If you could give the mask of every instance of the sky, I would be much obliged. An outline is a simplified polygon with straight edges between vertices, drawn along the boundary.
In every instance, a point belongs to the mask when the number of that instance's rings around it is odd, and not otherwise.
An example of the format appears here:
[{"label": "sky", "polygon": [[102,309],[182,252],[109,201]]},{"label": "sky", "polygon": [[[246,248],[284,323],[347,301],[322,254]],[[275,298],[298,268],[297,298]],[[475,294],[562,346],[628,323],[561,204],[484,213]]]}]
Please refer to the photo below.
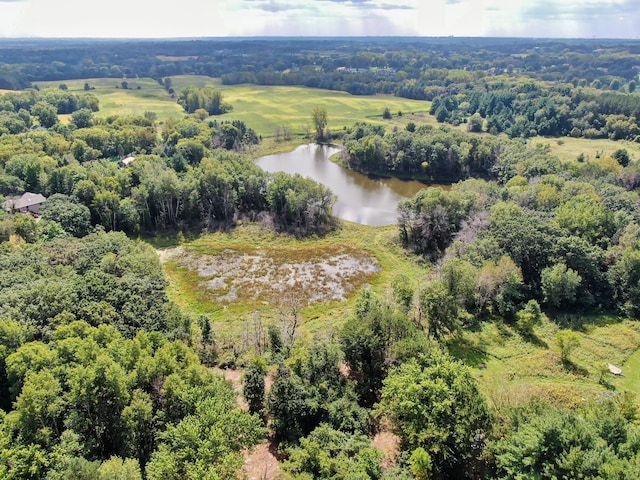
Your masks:
[{"label": "sky", "polygon": [[134,38],[260,36],[492,36],[606,38],[638,38],[640,34],[640,0],[246,0],[182,0],[170,2],[157,0],[0,0],[0,37],[103,37]]}]

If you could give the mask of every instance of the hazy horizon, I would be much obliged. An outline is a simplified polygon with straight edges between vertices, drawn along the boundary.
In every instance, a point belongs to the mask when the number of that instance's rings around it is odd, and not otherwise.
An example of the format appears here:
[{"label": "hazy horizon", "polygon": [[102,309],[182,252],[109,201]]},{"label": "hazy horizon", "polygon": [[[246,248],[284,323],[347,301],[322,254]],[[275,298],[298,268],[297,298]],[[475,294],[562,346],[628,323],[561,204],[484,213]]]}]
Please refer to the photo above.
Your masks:
[{"label": "hazy horizon", "polygon": [[206,3],[199,0],[183,0],[178,8],[165,8],[149,0],[116,0],[88,5],[84,0],[0,0],[0,38],[38,38],[139,39],[273,37],[497,37],[515,38],[637,39],[640,33],[637,28],[640,23],[640,0],[588,0],[578,3],[566,0],[436,0],[427,2],[419,0],[216,0]]}]

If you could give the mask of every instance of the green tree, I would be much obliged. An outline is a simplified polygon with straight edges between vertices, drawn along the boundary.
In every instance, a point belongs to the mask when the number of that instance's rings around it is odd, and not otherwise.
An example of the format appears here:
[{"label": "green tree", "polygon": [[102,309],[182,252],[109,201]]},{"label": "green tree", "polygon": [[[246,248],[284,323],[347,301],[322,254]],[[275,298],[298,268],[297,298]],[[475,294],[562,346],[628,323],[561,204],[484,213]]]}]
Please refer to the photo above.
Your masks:
[{"label": "green tree", "polygon": [[142,480],[142,475],[139,464],[134,459],[123,459],[114,456],[102,463],[97,471],[97,480]]},{"label": "green tree", "polygon": [[409,459],[409,463],[411,472],[417,480],[431,480],[432,466],[431,457],[427,451],[423,447],[419,447],[413,451]]},{"label": "green tree", "polygon": [[583,406],[577,409],[557,408],[535,402],[510,411],[505,436],[491,443],[488,447],[495,456],[497,468],[496,478],[502,479],[533,478],[612,478],[637,478],[640,473],[638,461],[637,431],[635,426],[624,418],[615,402],[605,402]]},{"label": "green tree", "polygon": [[82,237],[88,234],[91,226],[91,219],[90,210],[85,206],[80,204],[63,194],[55,194],[48,198],[40,212],[42,219],[53,221],[59,224],[65,232],[76,237]]},{"label": "green tree", "polygon": [[231,406],[233,398],[229,396],[227,401],[214,397],[202,399],[197,405],[193,414],[187,416],[175,425],[169,425],[162,437],[163,441],[153,455],[146,469],[147,479],[152,480],[195,480],[207,478],[234,478],[243,463],[242,450],[252,447],[262,440],[265,432],[258,417],[249,414]]},{"label": "green tree", "polygon": [[28,243],[35,243],[37,239],[37,224],[35,220],[32,216],[23,214],[16,214],[14,217],[14,228],[15,232],[19,235]]},{"label": "green tree", "polygon": [[478,474],[485,436],[492,423],[489,411],[471,373],[466,367],[442,354],[436,354],[429,358],[424,358],[420,361],[412,360],[392,370],[384,382],[381,400],[377,408],[378,413],[383,414],[391,420],[394,431],[400,436],[403,450],[413,451],[421,447],[430,455],[434,473],[444,478],[473,478]]},{"label": "green tree", "polygon": [[248,404],[250,413],[254,413],[259,415],[263,415],[265,392],[265,386],[266,366],[265,362],[262,358],[258,357],[251,362],[244,376],[243,389],[243,395]]},{"label": "green tree", "polygon": [[569,308],[576,302],[576,294],[582,280],[579,274],[562,263],[558,263],[551,267],[548,267],[542,270],[541,279],[541,288],[545,303],[550,307],[555,309],[564,308]]},{"label": "green tree", "polygon": [[71,123],[77,127],[75,128],[88,128],[93,126],[93,112],[87,108],[77,110],[71,114]]},{"label": "green tree", "polygon": [[459,317],[458,306],[455,298],[450,293],[446,283],[440,280],[435,280],[425,285],[419,293],[419,304],[421,314],[427,322],[429,335],[436,340],[441,340],[446,333],[451,333],[457,330],[461,325]]},{"label": "green tree", "polygon": [[301,439],[299,446],[292,447],[287,450],[288,457],[282,468],[297,478],[310,478],[344,480],[357,478],[363,480],[376,480],[382,477],[381,463],[383,458],[382,452],[370,446],[370,440],[362,434],[351,434],[335,430],[324,424],[318,427],[306,437]]},{"label": "green tree", "polygon": [[580,346],[581,342],[580,337],[577,333],[570,330],[564,330],[557,333],[556,338],[556,343],[560,351],[562,362],[569,362],[571,353]]},{"label": "green tree", "polygon": [[541,323],[542,319],[542,314],[538,302],[534,300],[530,300],[525,304],[524,308],[517,313],[517,326],[520,331],[526,335],[533,335],[533,328]]},{"label": "green tree", "polygon": [[315,128],[316,132],[316,142],[322,142],[325,138],[325,129],[327,125],[328,121],[327,111],[325,107],[317,106],[312,109],[311,116],[312,122]]},{"label": "green tree", "polygon": [[31,114],[37,117],[41,126],[47,128],[51,127],[58,123],[58,115],[57,117],[58,110],[55,106],[43,101],[38,101],[40,102],[35,103],[31,109]]}]

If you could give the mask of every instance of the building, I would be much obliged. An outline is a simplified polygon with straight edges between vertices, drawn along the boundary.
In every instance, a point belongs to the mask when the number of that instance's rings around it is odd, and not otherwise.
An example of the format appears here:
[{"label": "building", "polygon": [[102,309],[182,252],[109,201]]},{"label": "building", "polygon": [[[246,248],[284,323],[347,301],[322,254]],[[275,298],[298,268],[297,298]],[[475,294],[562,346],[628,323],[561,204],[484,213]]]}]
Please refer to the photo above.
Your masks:
[{"label": "building", "polygon": [[40,194],[36,194],[28,192],[25,192],[21,197],[7,200],[3,204],[4,210],[24,213],[30,213],[37,214],[42,206],[46,201],[46,197]]}]

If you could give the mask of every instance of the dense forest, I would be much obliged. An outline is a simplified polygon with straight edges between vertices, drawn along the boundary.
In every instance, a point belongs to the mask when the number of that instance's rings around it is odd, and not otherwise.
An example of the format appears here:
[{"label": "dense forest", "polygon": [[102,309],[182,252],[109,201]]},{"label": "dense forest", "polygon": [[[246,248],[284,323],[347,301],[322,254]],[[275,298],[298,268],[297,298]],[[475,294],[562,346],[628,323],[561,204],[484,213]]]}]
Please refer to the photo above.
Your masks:
[{"label": "dense forest", "polygon": [[[279,461],[281,479],[638,478],[640,474],[638,400],[600,376],[601,396],[571,405],[541,397],[499,404],[482,392],[474,369],[453,346],[488,324],[531,345],[545,344],[538,336],[542,323],[554,325],[559,369],[579,381],[581,367],[573,356],[589,316],[603,315],[611,323],[640,318],[640,160],[622,146],[611,153],[561,160],[546,146],[526,140],[537,135],[637,141],[640,131],[637,92],[640,44],[631,41],[492,39],[261,39],[123,42],[20,40],[1,42],[0,88],[16,89],[0,96],[0,196],[11,200],[27,192],[47,197],[37,214],[2,209],[0,216],[0,479],[240,479],[249,450],[268,441]],[[448,184],[424,189],[399,204],[393,254],[419,266],[420,279],[390,271],[390,285],[362,287],[329,330],[296,337],[294,325],[307,320],[295,310],[289,322],[255,322],[256,340],[248,347],[222,342],[207,311],[187,309],[170,299],[169,282],[155,249],[142,239],[174,233],[178,239],[257,223],[270,235],[285,235],[302,245],[309,239],[327,239],[343,226],[331,215],[335,197],[329,188],[301,175],[263,172],[253,161],[251,150],[264,141],[247,122],[217,117],[234,111],[218,89],[193,86],[172,92],[171,75],[194,74],[221,77],[221,82],[296,85],[343,90],[354,95],[385,93],[431,101],[432,122],[406,121],[402,128],[359,123],[338,132],[326,130],[331,114],[320,106],[309,113],[318,141],[342,142],[341,164],[361,173]],[[87,82],[84,92],[69,92],[64,80],[105,77],[125,83],[138,75],[155,78],[184,110],[184,115],[159,121],[156,112],[102,116],[98,97]],[[392,433],[397,451],[392,460],[372,439]],[[242,371],[239,393],[214,368]],[[59,87],[37,87],[46,80],[60,82]]]}]

